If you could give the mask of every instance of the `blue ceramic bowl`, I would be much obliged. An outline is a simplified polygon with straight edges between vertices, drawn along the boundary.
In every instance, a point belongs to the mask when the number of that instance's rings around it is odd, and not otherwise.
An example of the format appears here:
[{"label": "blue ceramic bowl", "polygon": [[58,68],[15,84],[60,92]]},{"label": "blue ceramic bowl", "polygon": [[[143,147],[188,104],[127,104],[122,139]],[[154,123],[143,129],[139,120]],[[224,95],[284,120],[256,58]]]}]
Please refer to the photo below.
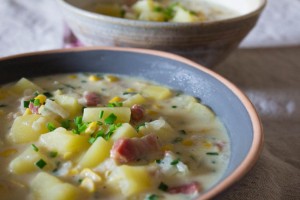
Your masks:
[{"label": "blue ceramic bowl", "polygon": [[29,77],[42,76],[51,74],[77,72],[91,72],[114,73],[123,75],[136,76],[151,80],[171,87],[177,89],[201,99],[203,103],[211,107],[224,124],[228,131],[231,142],[231,156],[228,168],[221,179],[210,189],[203,194],[199,199],[210,199],[224,190],[238,180],[249,171],[258,158],[262,147],[263,137],[261,124],[258,116],[253,106],[246,96],[235,86],[227,80],[214,72],[187,59],[171,54],[152,50],[113,48],[84,48],[76,49],[64,50],[27,54],[0,59],[0,68],[2,72],[0,75],[0,84],[18,80],[22,77]]}]

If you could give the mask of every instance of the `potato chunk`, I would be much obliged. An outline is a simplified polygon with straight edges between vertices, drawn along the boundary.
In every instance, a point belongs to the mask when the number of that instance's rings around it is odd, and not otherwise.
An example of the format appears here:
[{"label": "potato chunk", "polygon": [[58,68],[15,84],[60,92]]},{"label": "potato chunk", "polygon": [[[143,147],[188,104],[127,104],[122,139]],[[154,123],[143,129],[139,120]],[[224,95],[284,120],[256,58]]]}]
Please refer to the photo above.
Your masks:
[{"label": "potato chunk", "polygon": [[71,119],[80,114],[80,113],[82,109],[82,105],[79,104],[77,99],[73,97],[65,95],[59,95],[55,96],[55,102],[60,105],[63,109],[68,111],[69,113],[69,118],[71,118]]},{"label": "potato chunk", "polygon": [[131,97],[127,99],[123,102],[123,106],[128,107],[130,107],[134,105],[135,104],[142,104],[146,102],[146,100],[143,96],[139,94],[136,94]]},{"label": "potato chunk", "polygon": [[170,89],[167,88],[162,86],[148,85],[150,86],[146,86],[142,91],[142,95],[144,95],[146,97],[151,98],[157,100],[167,99],[167,98],[171,97],[172,93],[171,93]]},{"label": "potato chunk", "polygon": [[35,163],[39,161],[41,159],[43,159],[46,163],[45,167],[42,169],[49,170],[50,170],[54,168],[54,164],[44,155],[39,152],[34,151],[32,147],[30,146],[22,153],[10,162],[9,167],[9,169],[12,173],[17,174],[24,174],[32,172],[39,170],[39,168]]},{"label": "potato chunk", "polygon": [[25,78],[21,78],[12,88],[12,90],[18,94],[21,94],[22,95],[24,91],[29,89],[33,92],[37,91],[39,92],[43,92],[43,89],[38,86],[32,82]]},{"label": "potato chunk", "polygon": [[113,134],[111,138],[111,140],[116,141],[117,139],[124,138],[128,138],[137,137],[138,135],[137,131],[128,123],[123,123],[122,126],[121,126],[117,129],[116,130]]},{"label": "potato chunk", "polygon": [[79,199],[79,195],[80,193],[78,188],[68,183],[65,183],[60,180],[54,176],[44,172],[40,172],[32,181],[30,187],[33,192],[34,196],[36,200],[74,200]]},{"label": "potato chunk", "polygon": [[[131,112],[130,108],[126,107],[99,107],[95,108],[85,108],[83,114],[83,121],[86,122],[98,121],[105,122],[105,119],[111,114],[113,114],[118,117],[117,118],[115,122],[116,123],[125,123],[130,121]],[[100,118],[101,111],[103,114],[102,118]]]},{"label": "potato chunk", "polygon": [[112,146],[112,143],[108,141],[107,141],[101,137],[98,137],[96,140],[84,155],[80,161],[79,164],[80,165],[84,168],[84,167],[88,167],[91,168],[96,166],[102,162],[107,158],[110,156],[110,150]]},{"label": "potato chunk", "polygon": [[48,132],[47,125],[50,122],[56,125],[57,123],[56,121],[50,118],[45,117],[35,114],[31,114],[33,115],[26,115],[17,117],[14,121],[10,132],[9,137],[14,143],[25,143],[37,140],[41,134]]},{"label": "potato chunk", "polygon": [[125,165],[118,167],[112,172],[111,177],[109,177],[109,184],[111,184],[115,187],[117,185],[121,191],[124,196],[129,197],[132,195],[138,194],[150,189],[153,185],[151,177],[146,167],[136,166],[130,166]]},{"label": "potato chunk", "polygon": [[66,130],[66,129],[62,128],[58,128],[53,131],[46,134],[43,134],[40,138],[41,145],[42,145],[51,151],[57,151],[59,154],[63,155],[68,154],[72,155],[76,153],[78,153],[88,148],[89,144],[88,141],[89,137],[86,135],[78,135]]}]

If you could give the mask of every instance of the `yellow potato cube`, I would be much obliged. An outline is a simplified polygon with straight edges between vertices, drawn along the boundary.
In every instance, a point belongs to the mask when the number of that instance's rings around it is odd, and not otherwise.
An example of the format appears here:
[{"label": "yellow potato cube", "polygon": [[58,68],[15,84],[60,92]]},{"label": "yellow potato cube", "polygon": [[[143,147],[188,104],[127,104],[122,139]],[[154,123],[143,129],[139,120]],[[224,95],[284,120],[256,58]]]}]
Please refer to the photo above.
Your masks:
[{"label": "yellow potato cube", "polygon": [[66,129],[60,127],[51,132],[41,135],[40,140],[41,145],[47,148],[48,150],[53,151],[57,151],[59,155],[64,155],[69,154],[70,156],[83,151],[87,149],[89,145],[88,141],[89,137],[88,135],[81,135],[75,134],[71,131],[67,131]]},{"label": "yellow potato cube", "polygon": [[143,96],[139,94],[136,94],[127,99],[123,102],[123,106],[128,107],[130,107],[134,105],[135,104],[142,104],[146,102],[146,100]]},{"label": "yellow potato cube", "polygon": [[49,122],[54,124],[55,125],[59,124],[54,120],[50,118],[35,114],[31,114],[33,115],[26,115],[17,117],[14,121],[10,132],[9,137],[14,143],[25,143],[37,140],[41,134],[48,132],[47,125]]},{"label": "yellow potato cube", "polygon": [[36,167],[36,162],[37,162],[41,159],[46,162],[46,164],[44,168],[43,166],[43,170],[50,170],[54,169],[55,166],[49,158],[38,151],[37,153],[30,145],[23,153],[22,153],[10,162],[9,167],[9,169],[12,173],[17,174],[24,174],[29,173],[40,170],[40,169],[37,165]]},{"label": "yellow potato cube", "polygon": [[150,175],[146,167],[136,166],[130,166],[124,165],[119,167],[118,167],[113,171],[109,180],[111,184],[115,186],[117,185],[125,197],[130,197],[130,196],[144,192],[153,186],[152,180]]},{"label": "yellow potato cube", "polygon": [[[83,114],[83,121],[85,122],[89,122],[98,121],[105,122],[105,120],[109,115],[113,114],[117,117],[115,123],[125,123],[130,121],[131,113],[131,112],[130,108],[126,107],[98,107],[96,108],[85,108]],[[102,114],[102,118],[100,118],[101,112]]]},{"label": "yellow potato cube", "polygon": [[137,137],[138,135],[137,131],[128,123],[123,123],[120,127],[116,129],[111,138],[111,140],[116,141],[117,139],[124,138],[128,138]]},{"label": "yellow potato cube", "polygon": [[30,187],[33,192],[34,196],[36,200],[73,200],[80,199],[80,190],[76,187],[68,183],[65,183],[60,180],[54,176],[44,172],[40,172],[37,176],[35,176],[31,183]]},{"label": "yellow potato cube", "polygon": [[160,86],[148,85],[150,86],[146,86],[142,91],[142,95],[149,98],[157,100],[167,99],[167,98],[171,97],[172,94],[170,89],[166,88],[167,87]]},{"label": "yellow potato cube", "polygon": [[176,22],[193,22],[197,21],[197,17],[194,15],[189,11],[180,6],[177,6],[173,9],[175,9],[175,14],[171,21]]},{"label": "yellow potato cube", "polygon": [[77,116],[81,113],[82,109],[82,105],[79,104],[77,99],[73,97],[66,95],[58,95],[56,96],[55,97],[55,102],[60,105],[63,109],[69,112],[69,118],[71,118],[71,119]]},{"label": "yellow potato cube", "polygon": [[12,85],[12,90],[18,94],[21,94],[22,95],[25,90],[30,89],[32,90],[32,92],[38,91],[39,93],[43,92],[43,89],[38,86],[34,83],[25,78],[21,78],[13,87]]},{"label": "yellow potato cube", "polygon": [[110,156],[110,152],[112,145],[112,143],[108,141],[107,141],[101,137],[98,137],[96,140],[90,147],[87,151],[82,158],[79,163],[80,166],[84,168],[85,167],[92,168],[96,166],[102,162],[107,158]]}]

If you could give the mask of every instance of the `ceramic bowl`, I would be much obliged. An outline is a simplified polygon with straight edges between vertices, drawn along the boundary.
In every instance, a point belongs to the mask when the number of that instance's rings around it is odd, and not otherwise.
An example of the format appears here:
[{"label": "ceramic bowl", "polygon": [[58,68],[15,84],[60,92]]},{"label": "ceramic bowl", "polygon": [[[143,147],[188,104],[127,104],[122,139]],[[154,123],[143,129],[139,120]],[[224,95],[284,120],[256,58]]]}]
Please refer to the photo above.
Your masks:
[{"label": "ceramic bowl", "polygon": [[211,199],[237,181],[248,172],[255,163],[259,156],[262,147],[263,137],[261,124],[258,116],[253,106],[246,96],[235,86],[227,80],[214,72],[208,69],[182,57],[172,54],[157,51],[140,49],[112,48],[88,48],[53,51],[28,54],[0,59],[0,68],[3,73],[0,74],[0,84],[18,80],[22,77],[34,77],[60,73],[83,72],[90,72],[113,73],[138,77],[154,81],[158,83],[166,85],[201,99],[203,103],[212,108],[216,114],[224,124],[228,132],[231,144],[231,155],[228,167],[220,180],[211,188],[203,193],[198,199]]},{"label": "ceramic bowl", "polygon": [[85,9],[89,5],[95,2],[104,2],[108,0],[57,0],[67,23],[74,33],[85,46],[110,46],[129,47],[153,49],[171,52],[191,59],[207,67],[212,67],[221,62],[231,51],[235,49],[242,40],[254,26],[259,16],[266,4],[266,0],[211,0],[212,3],[218,4],[232,10],[237,13],[232,18],[216,21],[201,23],[182,23],[160,22],[151,22],[125,19],[103,15],[91,12]]}]

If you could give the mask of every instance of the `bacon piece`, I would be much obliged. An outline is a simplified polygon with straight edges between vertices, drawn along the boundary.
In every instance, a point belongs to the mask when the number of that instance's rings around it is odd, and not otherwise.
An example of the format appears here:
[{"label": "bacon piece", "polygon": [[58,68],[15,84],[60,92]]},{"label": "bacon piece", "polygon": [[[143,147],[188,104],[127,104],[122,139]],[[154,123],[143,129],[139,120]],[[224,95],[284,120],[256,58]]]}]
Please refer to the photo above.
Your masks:
[{"label": "bacon piece", "polygon": [[86,102],[86,105],[89,106],[97,106],[100,102],[101,99],[99,94],[94,92],[84,92],[84,98]]},{"label": "bacon piece", "polygon": [[168,193],[175,194],[181,193],[184,194],[188,194],[199,193],[202,189],[202,185],[201,187],[200,183],[196,182],[191,182],[193,183],[190,183],[178,186],[172,187],[171,186],[168,190]]},{"label": "bacon piece", "polygon": [[137,104],[136,104],[132,106],[131,109],[131,119],[134,121],[140,121],[144,116],[144,108],[141,106]]},{"label": "bacon piece", "polygon": [[40,106],[34,106],[34,103],[30,102],[28,107],[33,114],[38,114],[38,110]]},{"label": "bacon piece", "polygon": [[161,145],[159,144],[158,137],[152,133],[141,138],[132,138],[118,139],[114,144],[111,151],[111,157],[115,160],[117,164],[125,164],[140,161],[140,160],[151,161],[162,158],[163,157],[163,153],[161,149]]}]

